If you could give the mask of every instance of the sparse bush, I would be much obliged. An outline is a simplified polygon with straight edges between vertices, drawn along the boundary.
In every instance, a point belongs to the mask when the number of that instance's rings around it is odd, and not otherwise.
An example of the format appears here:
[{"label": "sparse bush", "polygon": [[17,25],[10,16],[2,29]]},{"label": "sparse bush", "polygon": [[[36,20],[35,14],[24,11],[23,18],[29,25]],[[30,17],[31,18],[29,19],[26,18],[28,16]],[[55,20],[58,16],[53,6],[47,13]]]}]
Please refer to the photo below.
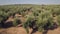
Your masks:
[{"label": "sparse bush", "polygon": [[[27,33],[29,33],[29,29],[28,31],[29,27],[33,29],[33,31],[36,27],[38,31],[43,31],[47,30],[51,28],[53,28],[54,24],[54,18],[53,20],[54,17],[52,16],[56,15],[57,17],[57,21],[59,26],[60,24],[60,7],[59,5],[57,9],[57,6],[51,6],[47,5],[49,6],[43,5],[41,6],[32,6],[34,7],[28,6],[18,6],[20,8],[15,7],[17,6],[12,6],[4,7],[2,6],[0,9],[0,23],[5,22],[8,18],[9,16],[13,16],[17,13],[20,13],[18,14],[23,15],[21,16],[25,18],[25,20],[26,21],[22,24],[25,29],[26,29]],[[17,25],[21,23],[19,21],[21,20],[19,18],[15,18],[14,16],[13,26],[17,26]],[[29,13],[28,15],[29,11],[33,12],[30,14]],[[27,8],[30,7],[32,8]],[[6,8],[6,9],[5,10],[5,8]],[[9,10],[9,8],[10,8],[10,9]],[[32,10],[31,11],[31,9],[32,9]],[[35,9],[36,9],[36,10],[35,11]],[[26,16],[27,17],[25,17],[25,16]],[[18,24],[18,22],[19,22],[19,23]]]},{"label": "sparse bush", "polygon": [[16,26],[21,23],[19,19],[18,18],[14,18],[13,25],[14,26]]},{"label": "sparse bush", "polygon": [[57,20],[59,27],[60,25],[60,15],[58,17],[57,15]]}]

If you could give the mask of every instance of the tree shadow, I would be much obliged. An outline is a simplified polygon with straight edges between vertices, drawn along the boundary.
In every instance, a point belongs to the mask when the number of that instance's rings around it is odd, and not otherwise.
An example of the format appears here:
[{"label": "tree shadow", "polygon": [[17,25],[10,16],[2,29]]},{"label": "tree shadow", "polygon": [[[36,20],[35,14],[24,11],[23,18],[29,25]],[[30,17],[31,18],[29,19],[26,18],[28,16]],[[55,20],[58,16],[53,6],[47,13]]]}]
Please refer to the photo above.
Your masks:
[{"label": "tree shadow", "polygon": [[5,22],[7,23],[3,22],[1,23],[1,27],[4,28],[8,28],[13,26],[13,25],[12,21],[8,22]]},{"label": "tree shadow", "polygon": [[[2,28],[7,28],[14,27],[13,22],[14,21],[10,21],[6,22],[7,21],[1,21],[0,26]],[[19,20],[17,20],[17,25],[21,24],[21,21]]]},{"label": "tree shadow", "polygon": [[32,34],[36,32],[37,30],[38,32],[38,27],[37,27],[33,28],[33,29],[31,33]]},{"label": "tree shadow", "polygon": [[51,23],[48,22],[44,27],[43,27],[45,31],[44,30],[43,34],[48,34],[46,33],[50,30],[53,30],[59,27],[58,26],[56,23],[53,24],[54,25],[49,28],[49,26]]},{"label": "tree shadow", "polygon": [[36,20],[34,20],[29,23],[32,23],[28,26],[33,29],[31,33],[32,34],[36,32],[37,30],[38,32],[38,27],[36,25]]},{"label": "tree shadow", "polygon": [[10,22],[4,23],[4,27],[2,28],[8,28],[13,26],[13,22],[11,20]]},{"label": "tree shadow", "polygon": [[46,30],[41,34],[47,34],[48,30]]}]

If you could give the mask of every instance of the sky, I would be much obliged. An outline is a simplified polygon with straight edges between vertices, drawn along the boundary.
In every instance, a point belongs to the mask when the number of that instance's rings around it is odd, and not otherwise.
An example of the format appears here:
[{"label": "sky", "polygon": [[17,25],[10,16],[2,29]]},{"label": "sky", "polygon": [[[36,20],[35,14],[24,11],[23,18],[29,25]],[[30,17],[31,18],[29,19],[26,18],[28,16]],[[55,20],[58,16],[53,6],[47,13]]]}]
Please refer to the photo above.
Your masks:
[{"label": "sky", "polygon": [[60,0],[0,0],[0,5],[4,5],[13,4],[60,4]]}]

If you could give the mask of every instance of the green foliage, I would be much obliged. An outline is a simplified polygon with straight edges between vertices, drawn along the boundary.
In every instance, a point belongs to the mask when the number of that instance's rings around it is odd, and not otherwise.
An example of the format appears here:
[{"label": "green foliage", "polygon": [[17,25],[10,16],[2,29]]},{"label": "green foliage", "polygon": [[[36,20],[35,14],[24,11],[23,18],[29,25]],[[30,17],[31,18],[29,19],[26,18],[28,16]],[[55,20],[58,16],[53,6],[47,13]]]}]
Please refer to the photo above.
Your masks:
[{"label": "green foliage", "polygon": [[28,34],[29,32],[29,28],[28,30],[29,26],[30,24],[31,26],[31,22],[34,18],[33,14],[29,15],[27,15],[26,20],[23,24],[23,26],[26,30]]},{"label": "green foliage", "polygon": [[60,8],[54,8],[56,9],[52,9],[52,13],[58,15],[60,15]]},{"label": "green foliage", "polygon": [[14,18],[13,25],[13,26],[17,26],[19,23],[17,22],[21,21],[17,18]]},{"label": "green foliage", "polygon": [[60,15],[58,17],[57,15],[57,20],[59,27],[60,25]]},{"label": "green foliage", "polygon": [[[52,24],[53,23],[53,19],[51,15],[52,14],[48,14],[51,12],[46,12],[48,11],[41,13],[37,18],[36,24],[38,27],[39,32],[40,31],[43,30],[44,32],[43,28],[44,29],[43,27],[48,23],[48,21]],[[49,26],[51,26],[50,24]],[[49,27],[48,26],[48,28],[49,28]]]},{"label": "green foliage", "polygon": [[[57,18],[57,21],[60,26],[60,5],[40,5],[42,6],[38,5],[16,5],[8,6],[10,5],[6,6],[0,6],[0,24],[2,20],[6,19],[10,16],[14,16],[17,12],[18,13],[24,17],[25,17],[25,23],[24,21],[23,26],[26,30],[28,34],[29,32],[29,25],[33,24],[32,23],[32,21],[37,20],[35,22],[36,24],[34,25],[38,27],[38,31],[44,31],[44,26],[46,26],[48,22],[49,27],[48,25],[47,28],[51,28],[52,27],[54,23],[54,18],[53,20],[54,17],[52,16],[56,14]],[[19,19],[20,18],[16,18],[14,17],[13,25],[16,26],[19,24],[17,23]],[[26,11],[29,9],[26,9],[30,7],[32,7],[31,12],[33,13],[29,14],[27,13],[30,11]]]}]

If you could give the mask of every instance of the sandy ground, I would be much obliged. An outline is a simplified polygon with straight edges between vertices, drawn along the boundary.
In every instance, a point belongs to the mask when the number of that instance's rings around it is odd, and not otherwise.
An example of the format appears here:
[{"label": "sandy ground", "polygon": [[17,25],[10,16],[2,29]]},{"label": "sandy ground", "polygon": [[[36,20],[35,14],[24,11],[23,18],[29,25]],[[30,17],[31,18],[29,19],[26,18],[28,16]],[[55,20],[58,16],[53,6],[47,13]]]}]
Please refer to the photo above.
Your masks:
[{"label": "sandy ground", "polygon": [[[10,27],[12,28],[4,29],[0,29],[0,34],[27,34],[24,28],[22,27]],[[58,28],[54,30],[49,30],[47,34],[60,34],[60,28]],[[41,34],[43,33],[36,31],[38,32],[32,33],[35,34]],[[33,29],[29,29],[30,33],[32,30]]]}]

